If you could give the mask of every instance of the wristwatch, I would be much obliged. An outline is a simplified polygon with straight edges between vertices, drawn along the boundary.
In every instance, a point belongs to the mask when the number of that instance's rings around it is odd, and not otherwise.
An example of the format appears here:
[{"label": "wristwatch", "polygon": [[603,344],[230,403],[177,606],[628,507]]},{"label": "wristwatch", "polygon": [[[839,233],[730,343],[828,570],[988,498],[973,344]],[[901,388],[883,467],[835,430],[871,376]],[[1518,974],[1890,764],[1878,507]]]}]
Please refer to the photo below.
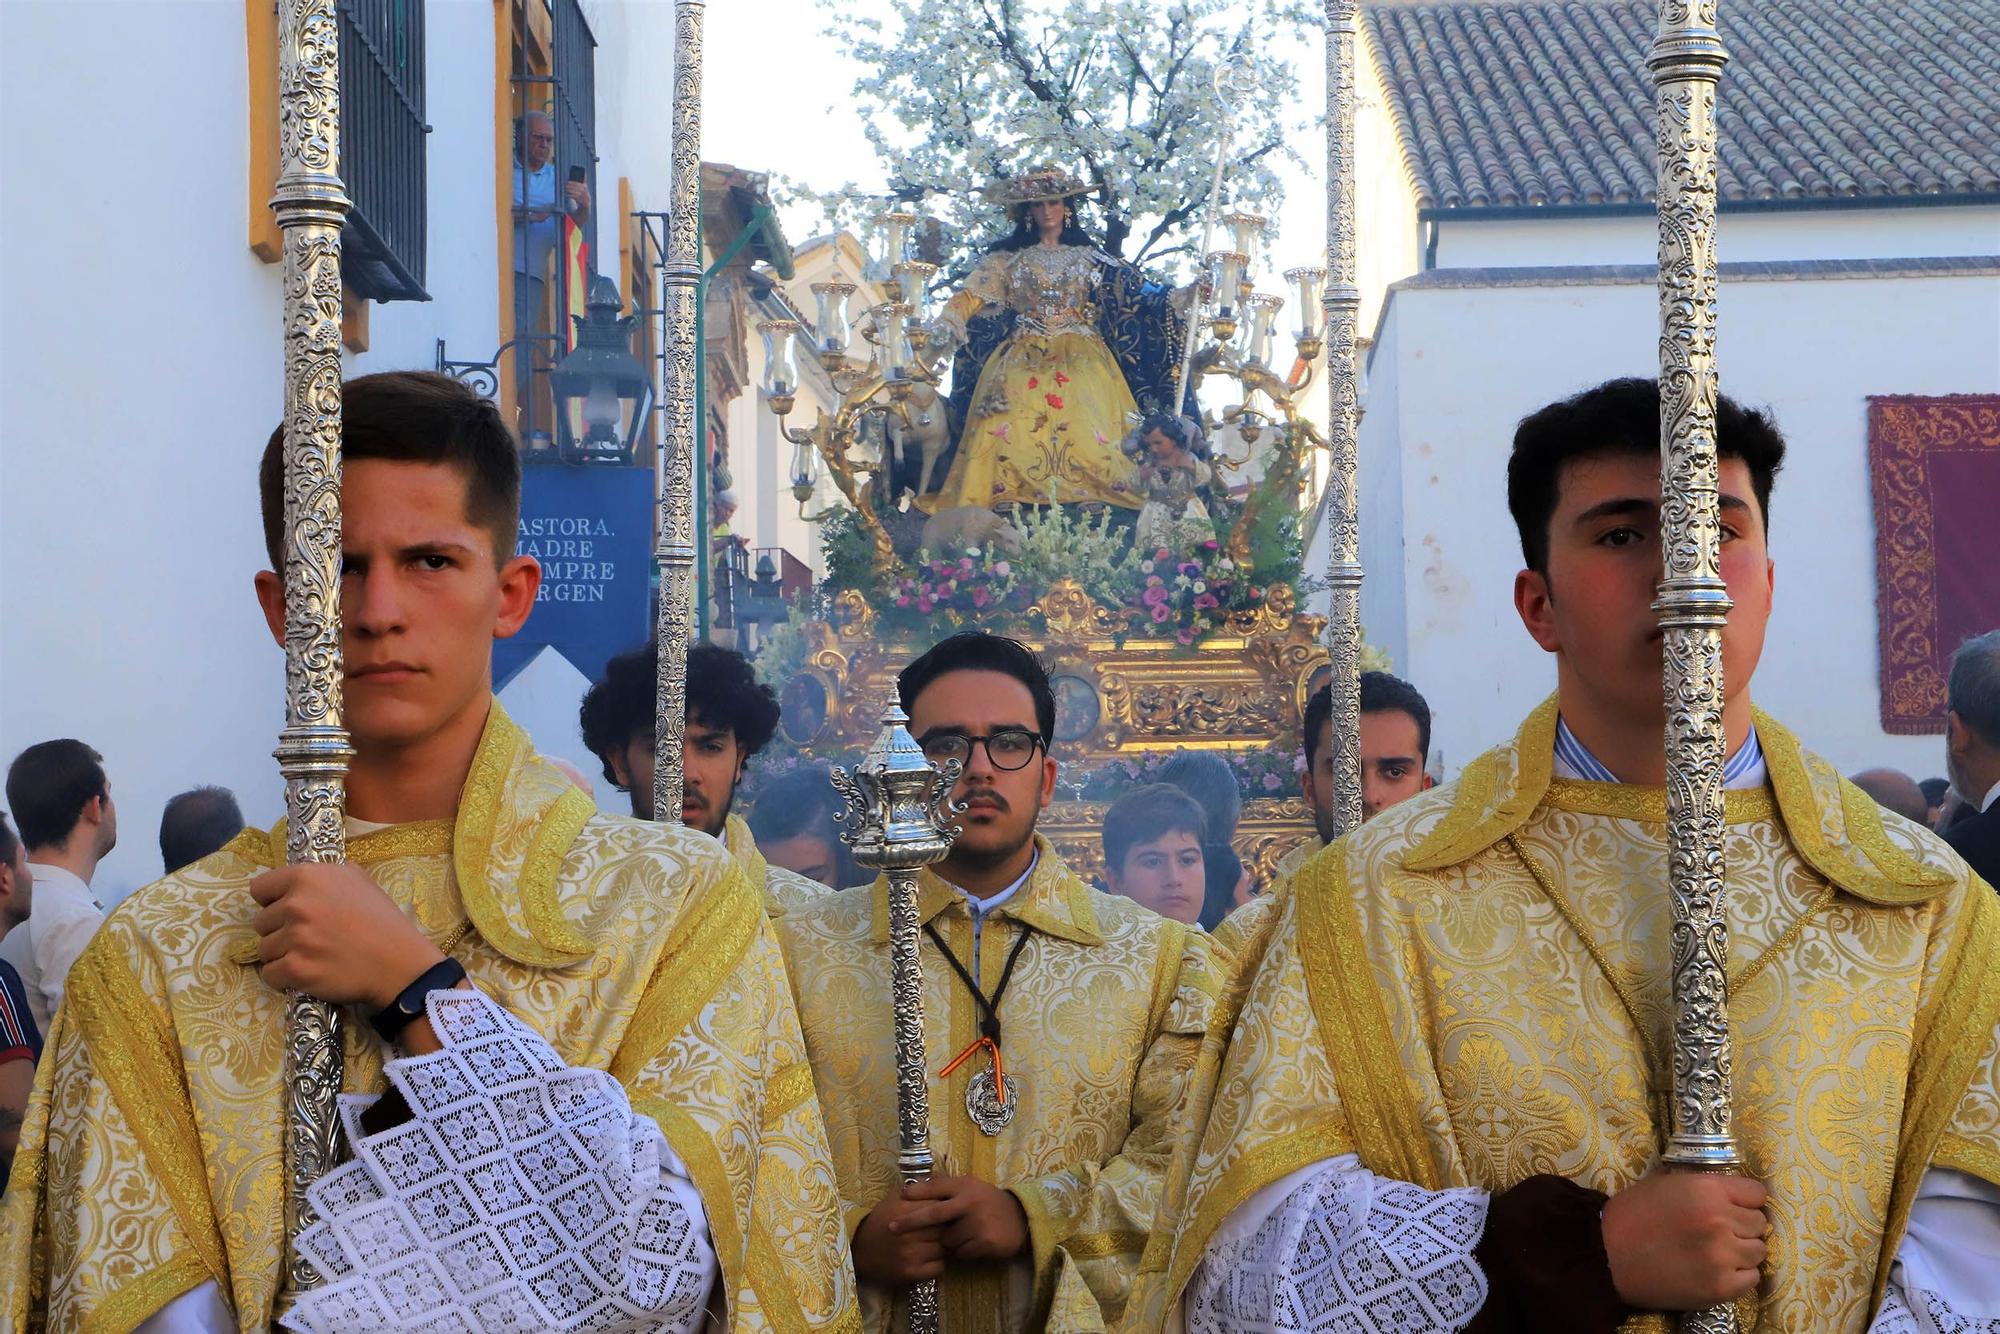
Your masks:
[{"label": "wristwatch", "polygon": [[445,958],[428,969],[408,986],[386,1007],[375,1013],[371,1019],[372,1026],[385,1043],[396,1043],[411,1024],[424,1015],[429,994],[434,991],[452,989],[464,981],[467,975],[463,965],[454,959]]}]

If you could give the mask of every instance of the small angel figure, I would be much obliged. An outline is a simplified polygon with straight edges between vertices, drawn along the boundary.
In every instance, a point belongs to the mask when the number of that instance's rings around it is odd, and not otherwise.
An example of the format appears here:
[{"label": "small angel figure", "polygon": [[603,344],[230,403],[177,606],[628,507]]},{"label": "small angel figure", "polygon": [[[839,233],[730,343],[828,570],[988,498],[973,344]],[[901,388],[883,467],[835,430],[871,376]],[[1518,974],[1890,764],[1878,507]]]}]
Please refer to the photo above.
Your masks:
[{"label": "small angel figure", "polygon": [[1135,523],[1135,543],[1142,552],[1164,548],[1176,552],[1192,551],[1202,543],[1214,540],[1213,523],[1200,493],[1213,483],[1213,470],[1202,449],[1200,428],[1187,417],[1164,414],[1149,416],[1128,437],[1127,448],[1138,455],[1138,486],[1145,499]]}]

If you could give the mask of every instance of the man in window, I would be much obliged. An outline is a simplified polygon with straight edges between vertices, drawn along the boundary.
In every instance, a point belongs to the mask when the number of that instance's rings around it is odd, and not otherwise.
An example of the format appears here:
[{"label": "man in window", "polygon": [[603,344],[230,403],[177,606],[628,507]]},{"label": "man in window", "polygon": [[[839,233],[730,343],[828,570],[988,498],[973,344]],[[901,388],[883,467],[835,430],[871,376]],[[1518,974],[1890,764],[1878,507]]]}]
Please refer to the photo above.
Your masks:
[{"label": "man in window", "polygon": [[[582,180],[557,181],[554,122],[545,111],[527,111],[518,122],[513,184],[514,238],[514,334],[518,338],[551,332],[547,299],[552,255],[561,239],[561,216],[566,213],[584,226],[592,210],[588,187]],[[517,406],[526,408],[536,354],[553,357],[553,349],[524,343],[515,353]]]}]

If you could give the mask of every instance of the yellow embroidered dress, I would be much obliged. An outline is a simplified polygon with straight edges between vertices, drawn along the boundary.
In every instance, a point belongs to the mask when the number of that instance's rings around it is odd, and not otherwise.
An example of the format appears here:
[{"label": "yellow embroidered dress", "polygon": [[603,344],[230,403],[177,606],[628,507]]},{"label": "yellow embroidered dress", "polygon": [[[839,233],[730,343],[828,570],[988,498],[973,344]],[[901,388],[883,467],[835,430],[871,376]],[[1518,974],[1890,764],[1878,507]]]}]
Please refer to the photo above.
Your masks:
[{"label": "yellow embroidered dress", "polygon": [[[1663,790],[1551,779],[1554,701],[1533,714],[1515,742],[1478,758],[1455,784],[1397,806],[1307,862],[1291,890],[1237,928],[1242,953],[1255,962],[1196,1150],[1177,1163],[1141,1281],[1141,1305],[1155,1327],[1172,1311],[1223,1219],[1262,1188],[1329,1157],[1353,1152],[1369,1172],[1435,1190],[1468,1185],[1498,1192],[1544,1172],[1613,1194],[1645,1172],[1663,1147],[1669,984]],[[2000,968],[2000,905],[1927,830],[1879,817],[1876,806],[1775,722],[1757,717],[1771,788],[1728,792],[1727,863],[1737,1133],[1751,1174],[1770,1187],[1770,1253],[1754,1306],[1759,1330],[1858,1334],[1879,1301],[1922,1174],[1935,1165],[2000,1184]]]},{"label": "yellow embroidered dress", "polygon": [[[757,898],[719,845],[677,826],[601,815],[494,704],[454,821],[394,826],[353,839],[349,854],[435,939],[449,943],[477,988],[537,1030],[567,1064],[607,1070],[624,1086],[634,1111],[653,1118],[699,1188],[733,1330],[850,1329],[857,1318],[833,1171],[777,946]],[[71,973],[67,1004],[52,1028],[0,1218],[0,1303],[9,1329],[130,1330],[176,1297],[213,1279],[245,1329],[268,1328],[278,1307],[283,1226],[282,1074],[286,1001],[258,976],[248,879],[283,860],[283,831],[245,833],[220,852],[133,895],[112,914]],[[343,1024],[347,1092],[383,1090],[383,1048],[364,1019]]]},{"label": "yellow embroidered dress", "polygon": [[739,815],[731,814],[726,818],[723,840],[731,853],[743,867],[751,885],[763,898],[768,912],[774,915],[833,892],[828,886],[785,868],[771,866],[758,848],[747,824]]},{"label": "yellow embroidered dress", "polygon": [[960,506],[1100,502],[1137,510],[1144,498],[1137,489],[1135,465],[1120,449],[1137,404],[1123,372],[1098,330],[1098,286],[1110,262],[1089,246],[1032,246],[986,256],[947,306],[944,318],[963,332],[967,320],[987,310],[1004,309],[1017,316],[1012,333],[983,363],[964,418],[955,459],[938,492],[923,503],[932,512]]},{"label": "yellow embroidered dress", "polygon": [[[967,1115],[966,1088],[983,1055],[941,1080],[935,1073],[979,1037],[977,1004],[927,937],[922,942],[927,1057],[931,1068],[931,1145],[942,1172],[973,1174],[1015,1192],[1029,1220],[1030,1254],[1009,1265],[952,1265],[939,1286],[942,1326],[953,1334],[1116,1328],[1157,1207],[1161,1178],[1175,1148],[1191,1133],[1183,1098],[1224,967],[1203,934],[1084,885],[1039,838],[1040,859],[1027,884],[989,914],[981,930],[975,976],[990,994],[1019,935],[1030,934],[1000,1005],[1005,1072],[1017,1083],[1018,1110],[995,1138],[982,1133]],[[834,1148],[848,1234],[897,1184],[898,1131],[885,879],[789,911],[777,919]],[[973,923],[963,895],[927,872],[920,879],[919,912],[960,960],[973,967]],[[888,1294],[863,1285],[864,1325],[875,1332],[894,1328]]]}]

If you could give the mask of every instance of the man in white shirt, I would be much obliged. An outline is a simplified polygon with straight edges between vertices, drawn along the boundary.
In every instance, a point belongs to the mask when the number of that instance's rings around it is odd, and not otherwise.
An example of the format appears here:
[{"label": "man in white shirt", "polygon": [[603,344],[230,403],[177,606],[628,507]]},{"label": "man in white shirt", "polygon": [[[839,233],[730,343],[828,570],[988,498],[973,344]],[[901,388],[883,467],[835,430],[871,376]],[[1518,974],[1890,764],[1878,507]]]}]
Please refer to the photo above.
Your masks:
[{"label": "man in white shirt", "polygon": [[[555,160],[556,137],[554,122],[547,112],[527,111],[518,122],[516,157],[513,166],[515,337],[545,334],[550,327],[546,298],[551,256],[561,239],[561,215],[566,212],[583,224],[590,212],[591,200],[587,185],[577,179],[558,184]],[[537,355],[553,360],[555,350],[525,345],[516,352],[517,401],[525,405],[530,374]]]},{"label": "man in white shirt", "polygon": [[45,1033],[60,1004],[69,969],[104,919],[104,911],[90,888],[95,869],[117,842],[117,817],[100,753],[81,741],[64,738],[37,743],[22,751],[10,767],[5,786],[36,889],[32,916],[27,924],[0,943],[0,957],[15,966],[25,985],[36,1026]]}]

